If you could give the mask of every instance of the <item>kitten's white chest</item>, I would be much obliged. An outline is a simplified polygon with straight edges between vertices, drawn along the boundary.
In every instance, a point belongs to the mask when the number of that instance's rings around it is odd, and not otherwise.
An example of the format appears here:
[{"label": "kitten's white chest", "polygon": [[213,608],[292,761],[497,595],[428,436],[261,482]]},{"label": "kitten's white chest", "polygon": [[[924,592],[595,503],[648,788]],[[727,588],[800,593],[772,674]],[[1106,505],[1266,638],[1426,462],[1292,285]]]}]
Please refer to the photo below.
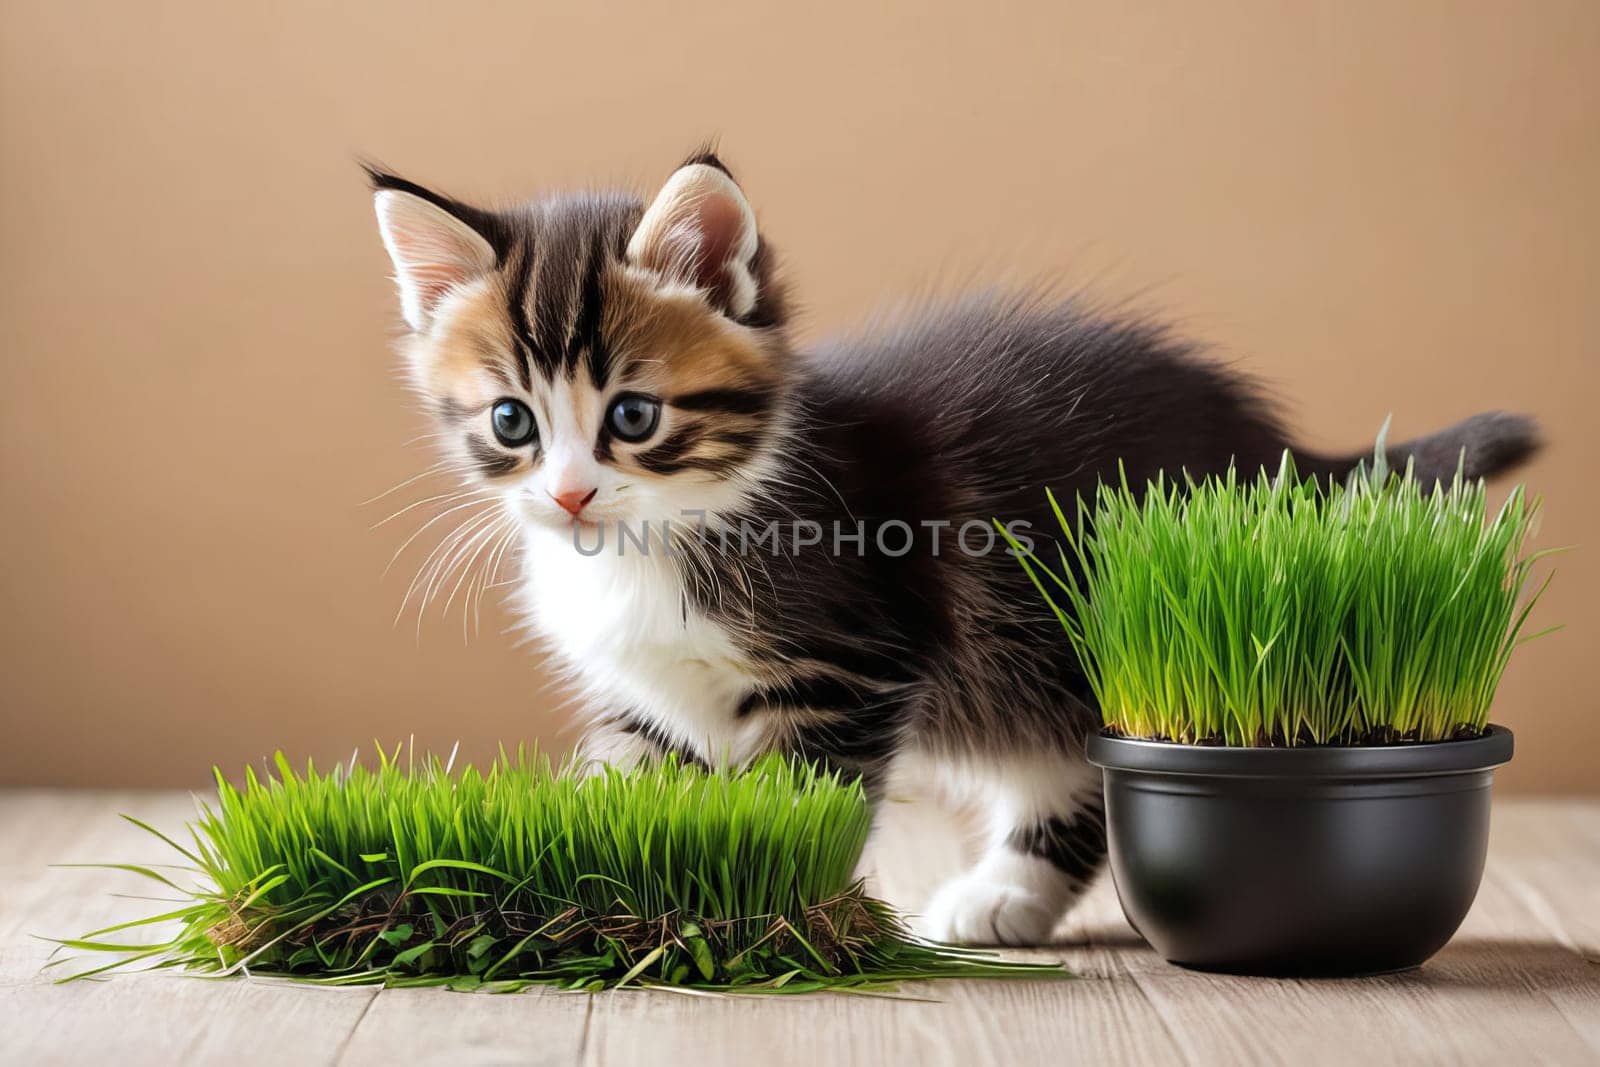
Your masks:
[{"label": "kitten's white chest", "polygon": [[624,710],[647,719],[712,761],[747,759],[758,740],[737,722],[734,712],[741,697],[755,684],[738,649],[722,628],[687,605],[674,562],[660,553],[629,552],[619,556],[611,546],[591,557],[577,552],[568,534],[536,529],[529,532],[522,597],[532,627],[559,659],[599,713]]}]

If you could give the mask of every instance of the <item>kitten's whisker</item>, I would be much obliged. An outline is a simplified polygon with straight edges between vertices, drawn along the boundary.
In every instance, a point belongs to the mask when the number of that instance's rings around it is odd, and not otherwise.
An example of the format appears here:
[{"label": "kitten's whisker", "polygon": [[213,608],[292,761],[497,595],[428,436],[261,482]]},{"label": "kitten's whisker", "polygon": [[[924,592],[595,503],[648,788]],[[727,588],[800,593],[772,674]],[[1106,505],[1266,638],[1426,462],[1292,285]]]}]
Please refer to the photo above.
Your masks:
[{"label": "kitten's whisker", "polygon": [[497,520],[493,511],[485,511],[474,516],[459,526],[442,548],[438,562],[432,569],[419,605],[419,631],[422,614],[433,600],[459,560],[461,550],[483,529]]},{"label": "kitten's whisker", "polygon": [[496,577],[505,548],[516,535],[518,528],[517,522],[513,516],[508,522],[488,556],[480,572],[476,598],[473,608],[473,629],[475,635],[481,633],[481,614],[484,597]]},{"label": "kitten's whisker", "polygon": [[484,582],[479,586],[478,597],[478,605],[475,611],[475,632],[481,632],[481,620],[480,615],[483,599],[488,590],[512,583],[499,581],[500,568],[506,556],[508,548],[515,540],[521,525],[517,522],[512,520],[490,559]]},{"label": "kitten's whisker", "polygon": [[424,498],[405,506],[383,519],[371,525],[368,530],[375,530],[416,509],[432,503],[458,500],[487,491],[479,487],[469,489],[458,489]]},{"label": "kitten's whisker", "polygon": [[[467,519],[453,529],[448,537],[433,549],[421,564],[408,585],[393,623],[397,625],[408,609],[412,595],[419,590],[419,586],[425,589],[427,580],[437,559],[463,527],[474,520],[475,516]],[[424,610],[425,600],[419,602],[419,613]]]},{"label": "kitten's whisker", "polygon": [[[470,516],[458,523],[453,529],[426,557],[408,586],[395,620],[396,625],[404,614],[413,592],[417,589],[419,582],[426,583],[429,579],[424,576],[432,575],[432,569],[466,529],[479,521],[486,513],[479,513]],[[426,599],[419,606],[419,622],[421,612],[425,609]]]},{"label": "kitten's whisker", "polygon": [[367,507],[408,486],[427,478],[454,470],[464,472],[471,469],[468,465],[446,460],[442,460],[386,490],[359,503],[358,507]]},{"label": "kitten's whisker", "polygon": [[426,441],[431,441],[441,439],[452,435],[450,431],[438,431],[417,435],[403,442],[401,447],[411,447]]},{"label": "kitten's whisker", "polygon": [[385,576],[400,557],[412,543],[433,525],[451,514],[480,503],[485,503],[494,499],[490,490],[480,490],[484,495],[480,498],[468,500],[450,507],[431,518],[416,531],[397,549],[383,572]]},{"label": "kitten's whisker", "polygon": [[806,468],[813,474],[834,494],[845,514],[852,521],[856,521],[856,516],[852,513],[846,500],[835,484],[813,465],[797,456],[791,454],[788,458],[790,462]]},{"label": "kitten's whisker", "polygon": [[[424,609],[434,601],[460,567],[463,577],[468,572],[462,564],[484,535],[496,527],[501,518],[491,513],[487,513],[475,519],[454,541],[452,549],[434,570],[422,603]],[[441,618],[447,617],[449,605],[448,601],[441,611]]]},{"label": "kitten's whisker", "polygon": [[[505,523],[511,520],[510,516],[503,514],[474,535],[463,550],[471,547],[471,553],[461,564],[460,574],[455,583],[441,610],[441,616],[447,616],[456,597],[471,575],[483,551],[499,534]],[[467,606],[464,601],[463,618],[463,630],[465,638]]]},{"label": "kitten's whisker", "polygon": [[499,522],[490,525],[477,539],[477,546],[461,568],[461,572],[441,612],[441,616],[448,616],[449,610],[457,595],[465,586],[465,593],[463,597],[462,626],[463,645],[467,644],[470,638],[471,602],[473,591],[478,575],[477,565],[483,551],[493,542],[505,520],[502,518]]}]

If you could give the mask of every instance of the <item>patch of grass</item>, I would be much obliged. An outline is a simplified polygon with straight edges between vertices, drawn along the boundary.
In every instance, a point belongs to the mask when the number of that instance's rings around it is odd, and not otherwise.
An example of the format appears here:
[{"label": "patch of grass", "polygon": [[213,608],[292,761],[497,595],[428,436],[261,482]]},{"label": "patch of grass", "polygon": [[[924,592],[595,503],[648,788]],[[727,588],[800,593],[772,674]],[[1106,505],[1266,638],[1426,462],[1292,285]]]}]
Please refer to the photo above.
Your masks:
[{"label": "patch of grass", "polygon": [[[69,949],[110,952],[116,958],[72,978],[132,965],[293,977],[326,984],[383,983],[508,991],[539,983],[589,991],[624,985],[663,985],[750,992],[865,988],[918,978],[1061,976],[1059,966],[1015,963],[915,940],[887,904],[867,896],[854,876],[871,817],[860,784],[773,756],[743,774],[710,773],[671,762],[635,773],[557,774],[540,756],[504,755],[484,773],[469,766],[456,774],[435,758],[401,761],[398,749],[371,769],[354,762],[324,774],[309,765],[299,773],[280,755],[275,776],[247,772],[239,789],[217,774],[218,798],[188,828],[188,845],[155,833],[186,861],[179,869],[121,865],[182,894],[175,909],[60,943]],[[166,941],[130,944],[128,931],[176,923],[176,933]]]},{"label": "patch of grass", "polygon": [[1391,476],[1381,460],[1371,470],[1334,485],[1299,478],[1287,453],[1275,475],[1246,480],[1233,472],[1195,484],[1158,480],[1137,493],[1128,483],[1102,487],[1091,506],[1080,500],[1076,523],[1050,498],[1066,536],[1057,570],[1028,554],[1020,558],[1076,648],[1110,731],[1132,737],[1230,745],[1352,744],[1453,739],[1483,732],[1496,688],[1542,587],[1524,598],[1536,556],[1522,555],[1537,509],[1519,487],[1491,518],[1482,482],[1423,487],[1408,471]]}]

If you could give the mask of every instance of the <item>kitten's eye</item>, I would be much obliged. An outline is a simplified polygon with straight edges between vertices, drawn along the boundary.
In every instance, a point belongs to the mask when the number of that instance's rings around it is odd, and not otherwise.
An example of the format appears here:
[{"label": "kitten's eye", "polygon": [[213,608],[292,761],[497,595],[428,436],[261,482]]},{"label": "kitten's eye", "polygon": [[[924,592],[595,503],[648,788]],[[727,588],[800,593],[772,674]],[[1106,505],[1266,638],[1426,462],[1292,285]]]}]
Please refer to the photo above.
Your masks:
[{"label": "kitten's eye", "polygon": [[537,428],[531,411],[523,402],[513,399],[503,399],[495,403],[491,411],[491,421],[494,432],[501,444],[513,448],[523,446],[534,440],[537,435]]},{"label": "kitten's eye", "polygon": [[640,394],[624,394],[613,402],[607,414],[608,427],[618,438],[626,442],[635,443],[645,440],[654,433],[659,423],[661,404],[658,399]]}]

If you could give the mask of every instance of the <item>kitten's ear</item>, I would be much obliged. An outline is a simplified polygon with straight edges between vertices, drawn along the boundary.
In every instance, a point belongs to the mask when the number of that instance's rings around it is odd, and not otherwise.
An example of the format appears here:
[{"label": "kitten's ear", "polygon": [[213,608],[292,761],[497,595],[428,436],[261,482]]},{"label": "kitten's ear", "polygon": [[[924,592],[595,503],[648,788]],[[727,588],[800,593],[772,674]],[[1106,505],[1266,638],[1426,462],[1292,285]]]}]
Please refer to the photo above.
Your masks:
[{"label": "kitten's ear", "polygon": [[629,261],[665,276],[706,290],[717,307],[737,320],[754,310],[759,295],[755,264],[759,243],[754,213],[738,185],[716,158],[704,155],[675,170],[647,210],[626,248]]},{"label": "kitten's ear", "polygon": [[454,203],[395,177],[372,172],[375,211],[382,240],[393,262],[403,318],[414,331],[425,330],[440,300],[451,288],[494,268],[497,258],[493,246],[481,233],[448,208]]}]

